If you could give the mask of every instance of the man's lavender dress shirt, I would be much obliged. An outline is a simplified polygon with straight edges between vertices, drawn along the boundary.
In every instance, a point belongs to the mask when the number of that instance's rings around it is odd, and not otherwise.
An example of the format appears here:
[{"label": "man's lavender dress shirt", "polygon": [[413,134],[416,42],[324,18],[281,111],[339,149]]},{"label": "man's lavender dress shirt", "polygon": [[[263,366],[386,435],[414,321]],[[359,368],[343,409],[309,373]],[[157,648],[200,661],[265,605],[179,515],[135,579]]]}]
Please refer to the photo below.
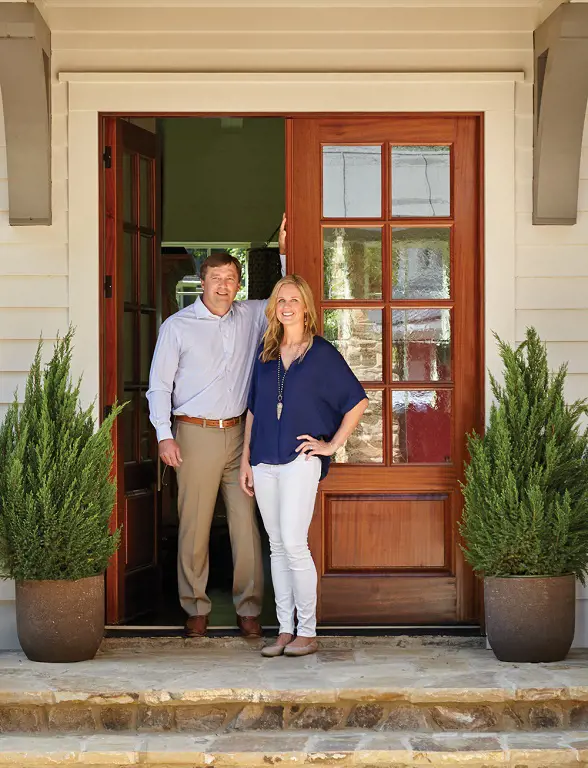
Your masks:
[{"label": "man's lavender dress shirt", "polygon": [[222,317],[212,314],[199,297],[194,303],[171,316],[161,326],[152,362],[147,396],[149,403],[150,419],[156,430],[158,441],[172,438],[171,414],[212,419],[229,419],[243,414],[246,409],[252,372],[257,350],[266,326],[265,309],[267,301],[252,301],[234,302],[228,313]]}]

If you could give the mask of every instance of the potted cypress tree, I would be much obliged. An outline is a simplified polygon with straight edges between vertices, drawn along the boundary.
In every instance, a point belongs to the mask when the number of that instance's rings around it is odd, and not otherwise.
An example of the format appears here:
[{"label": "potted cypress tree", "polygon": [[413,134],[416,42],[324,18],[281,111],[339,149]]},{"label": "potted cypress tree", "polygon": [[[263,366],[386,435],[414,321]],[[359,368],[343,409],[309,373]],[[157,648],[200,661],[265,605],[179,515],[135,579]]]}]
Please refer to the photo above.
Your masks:
[{"label": "potted cypress tree", "polygon": [[513,348],[497,338],[504,369],[504,385],[490,377],[494,399],[487,428],[483,437],[474,433],[468,437],[470,460],[465,472],[465,508],[460,526],[466,558],[478,574],[483,576],[487,634],[490,645],[499,660],[515,662],[546,662],[564,659],[572,644],[575,626],[575,580],[584,583],[588,565],[588,433],[581,429],[580,418],[588,414],[586,400],[566,404],[564,386],[567,370],[565,365],[553,374],[549,370],[546,350],[535,329],[530,328],[521,346]]},{"label": "potted cypress tree", "polygon": [[111,476],[112,460],[111,426],[120,409],[116,407],[98,429],[94,431],[93,406],[83,410],[79,403],[80,382],[72,383],[70,375],[73,330],[57,341],[51,359],[45,367],[41,362],[42,346],[40,342],[28,376],[23,405],[13,402],[0,428],[0,576],[16,580],[17,631],[23,650],[34,661],[71,662],[93,658],[102,640],[104,628],[104,571],[119,542],[119,532],[110,530],[110,518],[115,498],[115,486]]}]

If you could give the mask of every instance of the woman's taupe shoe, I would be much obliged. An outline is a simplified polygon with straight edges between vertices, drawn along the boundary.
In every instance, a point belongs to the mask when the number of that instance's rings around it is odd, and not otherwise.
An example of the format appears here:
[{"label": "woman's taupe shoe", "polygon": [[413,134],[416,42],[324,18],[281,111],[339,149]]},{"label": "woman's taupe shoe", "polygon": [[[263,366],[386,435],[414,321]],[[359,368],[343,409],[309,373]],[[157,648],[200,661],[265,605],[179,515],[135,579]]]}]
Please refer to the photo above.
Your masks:
[{"label": "woman's taupe shoe", "polygon": [[284,651],[284,655],[291,657],[299,657],[313,654],[318,651],[318,644],[317,640],[315,640],[307,645],[301,646],[292,646],[291,644],[285,647]]},{"label": "woman's taupe shoe", "polygon": [[284,654],[285,648],[287,646],[275,644],[271,645],[265,646],[261,649],[261,655],[268,658],[280,656]]},{"label": "woman's taupe shoe", "polygon": [[279,635],[274,644],[263,647],[261,651],[261,655],[265,657],[277,657],[283,655],[288,642],[292,642],[292,640],[285,642],[279,643],[280,637],[286,638],[287,637],[293,638],[293,635],[289,634]]}]

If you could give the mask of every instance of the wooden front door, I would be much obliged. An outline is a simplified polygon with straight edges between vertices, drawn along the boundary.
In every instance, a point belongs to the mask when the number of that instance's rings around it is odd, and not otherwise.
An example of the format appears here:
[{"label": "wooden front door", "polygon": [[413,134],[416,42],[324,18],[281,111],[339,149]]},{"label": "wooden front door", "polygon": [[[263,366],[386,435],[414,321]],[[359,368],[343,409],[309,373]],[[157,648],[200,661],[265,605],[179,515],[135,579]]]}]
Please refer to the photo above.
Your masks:
[{"label": "wooden front door", "polygon": [[121,119],[106,118],[102,126],[103,154],[102,196],[103,200],[103,276],[104,280],[102,366],[103,375],[102,404],[105,409],[114,402],[127,403],[114,428],[115,464],[118,491],[113,523],[122,528],[122,543],[107,573],[107,622],[114,623],[132,619],[156,608],[160,589],[158,545],[157,452],[154,432],[149,422],[146,395],[151,360],[157,335],[159,210],[157,189],[158,144],[156,135]]},{"label": "wooden front door", "polygon": [[290,269],[309,280],[317,302],[323,335],[337,346],[368,391],[370,406],[359,428],[339,453],[327,479],[321,484],[310,539],[319,573],[319,621],[326,623],[367,624],[439,624],[477,621],[476,588],[460,549],[456,525],[463,505],[460,491],[467,430],[481,427],[482,393],[480,211],[480,119],[475,116],[426,116],[400,116],[292,118],[288,124],[290,192],[289,209]]}]

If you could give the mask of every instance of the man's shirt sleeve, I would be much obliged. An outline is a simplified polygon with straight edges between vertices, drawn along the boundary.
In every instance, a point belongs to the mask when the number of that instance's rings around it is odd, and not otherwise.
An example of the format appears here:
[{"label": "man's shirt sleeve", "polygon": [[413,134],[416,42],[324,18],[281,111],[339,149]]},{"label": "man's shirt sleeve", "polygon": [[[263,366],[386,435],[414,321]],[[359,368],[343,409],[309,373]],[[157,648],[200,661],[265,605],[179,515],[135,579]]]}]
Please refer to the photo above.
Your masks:
[{"label": "man's shirt sleeve", "polygon": [[180,345],[172,324],[166,321],[160,329],[151,367],[147,397],[149,404],[150,420],[156,430],[158,442],[173,438],[171,426],[172,395],[175,376],[178,369],[180,356]]}]

